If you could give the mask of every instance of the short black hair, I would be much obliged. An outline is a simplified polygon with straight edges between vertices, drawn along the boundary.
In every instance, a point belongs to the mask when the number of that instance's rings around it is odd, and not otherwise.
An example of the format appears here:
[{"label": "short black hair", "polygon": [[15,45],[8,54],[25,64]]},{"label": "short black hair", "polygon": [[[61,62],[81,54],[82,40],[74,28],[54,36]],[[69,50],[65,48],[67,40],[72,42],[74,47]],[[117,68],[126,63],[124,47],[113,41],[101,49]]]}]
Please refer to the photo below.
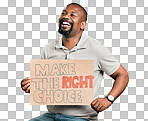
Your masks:
[{"label": "short black hair", "polygon": [[76,5],[80,7],[80,9],[81,7],[84,13],[84,21],[87,21],[87,12],[84,7],[83,8],[80,4],[76,3],[71,3],[66,6],[71,5]]}]

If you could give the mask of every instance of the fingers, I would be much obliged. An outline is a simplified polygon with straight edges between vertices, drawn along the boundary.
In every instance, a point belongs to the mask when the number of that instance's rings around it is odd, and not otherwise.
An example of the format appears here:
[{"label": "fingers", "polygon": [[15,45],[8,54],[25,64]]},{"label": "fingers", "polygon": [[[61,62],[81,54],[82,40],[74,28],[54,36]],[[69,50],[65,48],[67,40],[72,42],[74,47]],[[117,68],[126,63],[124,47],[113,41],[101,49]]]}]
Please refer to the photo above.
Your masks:
[{"label": "fingers", "polygon": [[21,85],[22,91],[23,89],[26,93],[30,93],[30,78],[28,77],[24,79],[21,81]]},{"label": "fingers", "polygon": [[101,108],[103,107],[97,100],[97,102],[94,106],[94,108],[98,113],[101,112]]},{"label": "fingers", "polygon": [[97,109],[99,105],[99,102],[97,101],[94,106],[94,109]]},{"label": "fingers", "polygon": [[91,107],[98,113],[102,111],[103,111],[104,107],[103,109],[103,105],[99,104],[101,103],[99,100],[99,98],[95,100],[91,103]]},{"label": "fingers", "polygon": [[25,91],[26,93],[30,93],[30,85]]},{"label": "fingers", "polygon": [[97,100],[94,100],[91,104],[92,107],[96,104]]},{"label": "fingers", "polygon": [[30,85],[30,83],[27,84],[23,86],[22,87],[22,88],[25,92],[26,90]]},{"label": "fingers", "polygon": [[104,111],[106,109],[102,106],[99,111],[100,112]]},{"label": "fingers", "polygon": [[23,78],[22,82],[29,80],[30,80],[30,77],[28,77],[24,79]]},{"label": "fingers", "polygon": [[95,100],[91,103],[91,107],[98,113],[97,106],[98,108],[98,103],[97,99]]},{"label": "fingers", "polygon": [[23,81],[21,84],[22,87],[28,84],[29,82],[30,84],[30,80],[25,80],[27,81]]},{"label": "fingers", "polygon": [[24,79],[21,81],[21,86],[25,85],[29,82],[27,81],[30,81],[30,78],[28,77]]}]

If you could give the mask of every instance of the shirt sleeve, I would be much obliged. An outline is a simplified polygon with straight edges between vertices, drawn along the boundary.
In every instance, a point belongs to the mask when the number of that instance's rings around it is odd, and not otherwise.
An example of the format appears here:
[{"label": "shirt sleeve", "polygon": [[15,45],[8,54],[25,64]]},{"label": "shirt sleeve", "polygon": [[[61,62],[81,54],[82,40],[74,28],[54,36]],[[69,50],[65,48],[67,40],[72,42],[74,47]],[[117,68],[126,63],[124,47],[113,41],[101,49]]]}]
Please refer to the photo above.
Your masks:
[{"label": "shirt sleeve", "polygon": [[41,51],[40,58],[40,59],[44,59],[45,51],[44,47]]},{"label": "shirt sleeve", "polygon": [[41,51],[40,58],[43,59],[47,59],[47,45],[49,44],[45,45]]},{"label": "shirt sleeve", "polygon": [[107,75],[111,75],[112,74],[118,69],[120,65],[119,61],[114,57],[116,56],[113,56],[111,52],[110,52],[108,48],[107,48],[103,45],[101,45],[100,48],[100,52],[99,61],[100,69],[106,73]]}]

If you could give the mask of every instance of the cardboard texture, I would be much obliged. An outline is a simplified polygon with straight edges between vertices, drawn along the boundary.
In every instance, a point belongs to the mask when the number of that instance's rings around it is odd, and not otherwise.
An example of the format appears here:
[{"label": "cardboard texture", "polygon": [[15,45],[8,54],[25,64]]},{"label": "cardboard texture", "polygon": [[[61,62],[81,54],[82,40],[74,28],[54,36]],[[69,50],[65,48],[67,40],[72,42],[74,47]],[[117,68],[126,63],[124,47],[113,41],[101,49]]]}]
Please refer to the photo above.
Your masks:
[{"label": "cardboard texture", "polygon": [[94,97],[94,90],[93,86],[94,74],[94,61],[92,60],[55,60],[31,59],[30,62],[30,75],[31,79],[30,98],[30,104],[33,105],[90,105]]}]

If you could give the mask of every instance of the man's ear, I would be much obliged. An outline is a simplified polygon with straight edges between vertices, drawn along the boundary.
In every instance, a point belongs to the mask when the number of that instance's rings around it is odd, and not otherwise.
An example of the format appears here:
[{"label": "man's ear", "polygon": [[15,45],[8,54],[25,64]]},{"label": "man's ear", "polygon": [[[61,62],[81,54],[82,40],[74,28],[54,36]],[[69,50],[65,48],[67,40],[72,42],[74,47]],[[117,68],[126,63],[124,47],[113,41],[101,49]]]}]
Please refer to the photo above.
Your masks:
[{"label": "man's ear", "polygon": [[81,24],[81,28],[79,29],[83,30],[84,30],[84,29],[86,25],[86,21],[82,21]]}]

